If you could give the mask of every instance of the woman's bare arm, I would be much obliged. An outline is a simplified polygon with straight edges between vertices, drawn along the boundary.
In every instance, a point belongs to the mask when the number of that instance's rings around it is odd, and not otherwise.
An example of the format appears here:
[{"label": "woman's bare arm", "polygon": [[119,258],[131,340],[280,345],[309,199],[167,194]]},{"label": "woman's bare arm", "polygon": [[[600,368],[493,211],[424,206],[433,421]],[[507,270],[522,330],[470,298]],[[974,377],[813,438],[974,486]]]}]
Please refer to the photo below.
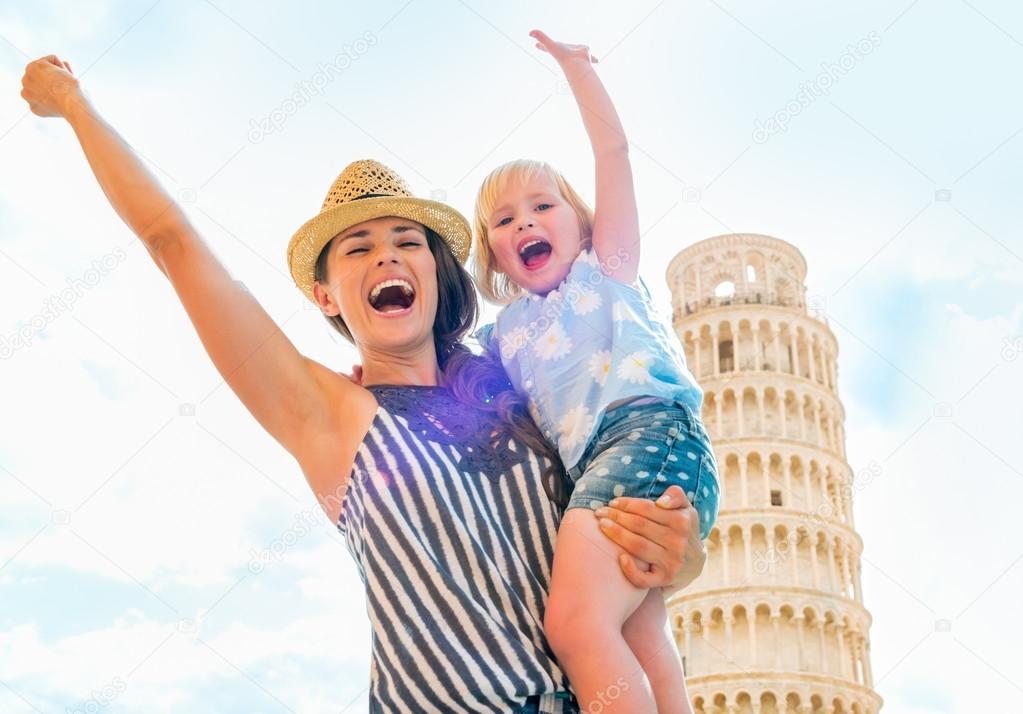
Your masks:
[{"label": "woman's bare arm", "polygon": [[220,374],[258,422],[301,463],[316,496],[338,495],[337,474],[322,477],[323,469],[307,468],[334,438],[333,448],[353,454],[373,415],[376,402],[367,391],[300,353],[252,295],[230,275],[190,223],[182,210],[160,185],[116,131],[101,116],[79,88],[77,79],[52,55],[27,66],[22,95],[39,116],[64,116],[73,128],[91,168],[114,210],[145,245],[156,265],[171,282],[204,347]]}]

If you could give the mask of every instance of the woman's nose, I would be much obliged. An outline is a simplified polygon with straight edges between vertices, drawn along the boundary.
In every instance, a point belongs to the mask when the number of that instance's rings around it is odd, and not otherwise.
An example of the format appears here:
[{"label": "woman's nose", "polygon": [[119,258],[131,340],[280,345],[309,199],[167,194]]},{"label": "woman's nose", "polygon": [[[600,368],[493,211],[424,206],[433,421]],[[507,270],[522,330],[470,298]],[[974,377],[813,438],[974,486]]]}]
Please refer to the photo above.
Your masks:
[{"label": "woman's nose", "polygon": [[383,265],[388,262],[396,264],[398,263],[398,251],[396,246],[389,242],[379,247],[377,255],[378,255],[377,262],[378,267]]}]

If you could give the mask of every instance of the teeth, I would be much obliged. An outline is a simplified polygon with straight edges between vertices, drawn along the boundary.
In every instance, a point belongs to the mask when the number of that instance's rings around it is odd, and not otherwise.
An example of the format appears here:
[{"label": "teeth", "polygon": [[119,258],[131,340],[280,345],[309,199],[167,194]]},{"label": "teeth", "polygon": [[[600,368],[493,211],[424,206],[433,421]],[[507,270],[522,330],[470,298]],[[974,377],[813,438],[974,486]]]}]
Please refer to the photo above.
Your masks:
[{"label": "teeth", "polygon": [[530,241],[523,245],[520,249],[520,254],[528,248],[533,245],[538,244],[544,242],[538,239],[535,239]]},{"label": "teeth", "polygon": [[370,300],[375,300],[384,288],[395,286],[400,286],[407,295],[412,295],[414,291],[410,283],[402,279],[390,279],[377,284],[372,290],[370,296]]}]

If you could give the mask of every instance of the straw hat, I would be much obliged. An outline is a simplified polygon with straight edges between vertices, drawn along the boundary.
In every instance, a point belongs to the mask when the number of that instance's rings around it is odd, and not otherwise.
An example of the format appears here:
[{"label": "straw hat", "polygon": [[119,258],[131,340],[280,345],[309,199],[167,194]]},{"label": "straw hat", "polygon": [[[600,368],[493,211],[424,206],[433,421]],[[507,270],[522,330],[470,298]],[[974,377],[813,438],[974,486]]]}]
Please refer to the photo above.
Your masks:
[{"label": "straw hat", "polygon": [[417,222],[435,231],[445,242],[460,263],[464,263],[469,253],[471,234],[468,222],[459,212],[443,203],[414,197],[403,178],[390,168],[374,160],[361,160],[349,164],[335,180],[322,204],[319,214],[302,225],[289,241],[287,256],[290,273],[298,288],[315,304],[313,292],[315,262],[324,246],[335,236],[353,225],[376,218],[394,216]]}]

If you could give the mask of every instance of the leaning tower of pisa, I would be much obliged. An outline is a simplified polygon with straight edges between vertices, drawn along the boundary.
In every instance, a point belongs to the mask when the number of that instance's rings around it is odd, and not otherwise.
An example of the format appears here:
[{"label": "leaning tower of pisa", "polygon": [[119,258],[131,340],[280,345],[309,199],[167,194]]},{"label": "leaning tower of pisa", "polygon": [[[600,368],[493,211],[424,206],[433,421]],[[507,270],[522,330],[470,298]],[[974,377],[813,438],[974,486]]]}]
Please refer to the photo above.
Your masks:
[{"label": "leaning tower of pisa", "polygon": [[806,261],[796,247],[776,238],[754,234],[729,234],[702,240],[679,253],[670,263],[666,275],[673,297],[673,322],[691,369],[705,391],[703,417],[716,449],[721,490],[719,517],[707,541],[708,560],[702,575],[688,588],[671,596],[667,604],[696,714],[877,714],[883,700],[873,689],[868,632],[872,617],[864,607],[860,584],[861,541],[852,521],[853,474],[846,460],[842,405],[837,390],[837,340],[826,322],[808,310],[805,289]]}]

